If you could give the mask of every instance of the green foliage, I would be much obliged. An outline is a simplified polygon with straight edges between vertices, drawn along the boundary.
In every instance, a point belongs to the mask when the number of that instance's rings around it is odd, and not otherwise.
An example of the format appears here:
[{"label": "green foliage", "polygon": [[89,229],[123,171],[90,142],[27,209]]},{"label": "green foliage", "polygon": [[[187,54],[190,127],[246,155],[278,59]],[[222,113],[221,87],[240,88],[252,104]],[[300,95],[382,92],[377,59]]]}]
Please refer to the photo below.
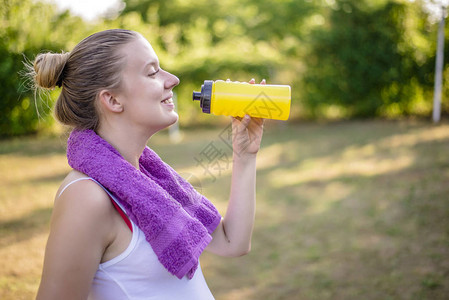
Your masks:
[{"label": "green foliage", "polygon": [[[182,83],[176,89],[182,125],[209,120],[191,100],[192,90],[199,89],[205,79],[228,79],[243,81],[266,78],[269,83],[292,85],[292,117],[333,118],[368,117],[383,117],[394,118],[405,115],[429,116],[432,105],[436,34],[436,25],[430,23],[422,8],[422,1],[388,0],[330,0],[322,1],[300,0],[232,0],[228,1],[210,0],[125,0],[126,7],[117,17],[112,14],[95,22],[87,22],[64,11],[59,13],[53,5],[32,0],[0,0],[0,88],[3,98],[0,104],[0,137],[36,132],[51,125],[50,109],[59,91],[53,91],[42,101],[35,97],[27,82],[18,75],[23,69],[23,55],[31,60],[42,51],[69,51],[83,38],[94,32],[110,28],[124,28],[139,31],[150,41],[159,57],[162,67],[178,76]],[[443,93],[443,112],[449,113],[449,88],[446,84]],[[449,80],[449,67],[445,67],[444,83]],[[449,45],[446,41],[446,58],[449,58]]]},{"label": "green foliage", "polygon": [[55,93],[48,93],[43,97],[35,97],[31,82],[23,76],[25,72],[24,62],[27,58],[34,60],[34,56],[42,51],[52,51],[59,52],[65,49],[65,45],[69,42],[67,37],[78,37],[80,32],[83,28],[83,23],[80,18],[74,18],[67,12],[57,13],[52,5],[28,0],[1,0],[0,9],[0,15],[1,19],[0,28],[0,92],[2,96],[0,103],[0,137],[5,137],[33,133],[52,125],[52,118],[50,112],[50,108],[55,98]]},{"label": "green foliage", "polygon": [[[181,120],[191,122],[203,119],[199,109],[191,109],[191,97],[192,89],[198,89],[205,79],[226,79],[247,81],[253,77],[260,81],[263,77],[272,83],[296,85],[298,79],[296,75],[302,64],[303,54],[308,44],[301,42],[306,35],[310,17],[319,7],[312,2],[305,0],[264,1],[246,0],[220,1],[216,0],[200,1],[187,0],[161,1],[144,0],[142,1],[126,0],[126,7],[120,18],[126,19],[130,16],[139,17],[147,29],[142,28],[145,35],[155,48],[164,67],[178,76],[182,84],[177,88],[182,115]],[[293,99],[298,102],[301,97],[299,88],[293,88]]]},{"label": "green foliage", "polygon": [[[31,103],[29,96],[23,99],[19,98],[16,91],[20,90],[20,80],[17,73],[15,71],[21,68],[22,66],[21,60],[24,59],[19,55],[9,53],[4,44],[0,42],[0,57],[2,58],[0,62],[0,76],[2,99],[0,102],[0,135],[5,136],[16,134],[23,134],[29,131],[34,131],[37,118],[30,107]],[[21,124],[28,123],[28,129],[24,128]]]},{"label": "green foliage", "polygon": [[340,107],[342,116],[351,117],[395,116],[403,115],[428,113],[430,107],[425,104],[425,76],[429,70],[421,67],[428,62],[430,41],[423,36],[426,26],[425,18],[419,15],[415,5],[405,2],[383,1],[373,6],[374,1],[362,1],[338,0],[330,11],[328,24],[314,32],[315,37],[310,58],[307,62],[308,69],[304,79],[307,91],[305,99],[313,115],[321,115],[330,104]]}]

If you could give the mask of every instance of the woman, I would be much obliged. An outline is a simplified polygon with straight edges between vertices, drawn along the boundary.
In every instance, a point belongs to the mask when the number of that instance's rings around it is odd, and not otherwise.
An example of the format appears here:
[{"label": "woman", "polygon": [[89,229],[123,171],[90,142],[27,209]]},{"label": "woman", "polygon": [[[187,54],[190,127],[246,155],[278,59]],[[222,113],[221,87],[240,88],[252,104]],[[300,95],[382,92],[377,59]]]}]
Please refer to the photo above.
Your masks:
[{"label": "woman", "polygon": [[235,257],[249,253],[255,212],[256,155],[259,149],[263,130],[263,120],[247,117],[240,119],[232,118],[234,155],[231,191],[226,215],[222,218],[210,202],[197,192],[145,145],[152,135],[176,122],[178,118],[172,100],[172,89],[179,84],[179,79],[161,68],[156,54],[147,40],[134,31],[115,29],[99,32],[83,40],[69,53],[58,54],[48,53],[38,55],[33,65],[34,79],[38,87],[51,89],[58,85],[62,90],[55,107],[56,118],[61,122],[74,128],[68,142],[68,160],[73,169],[63,181],[56,195],[49,237],[46,248],[42,279],[36,299],[214,299],[198,265],[198,257],[204,249],[221,256]]}]

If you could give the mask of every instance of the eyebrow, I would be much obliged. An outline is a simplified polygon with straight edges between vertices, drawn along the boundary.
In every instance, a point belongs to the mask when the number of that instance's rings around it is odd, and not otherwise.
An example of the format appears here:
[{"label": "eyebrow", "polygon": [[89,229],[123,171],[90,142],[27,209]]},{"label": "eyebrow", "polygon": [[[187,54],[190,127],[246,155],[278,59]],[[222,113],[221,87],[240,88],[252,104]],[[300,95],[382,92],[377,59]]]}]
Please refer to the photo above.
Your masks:
[{"label": "eyebrow", "polygon": [[144,69],[148,68],[147,67],[152,65],[153,66],[156,68],[160,66],[159,65],[158,61],[151,61],[149,62],[144,65]]}]

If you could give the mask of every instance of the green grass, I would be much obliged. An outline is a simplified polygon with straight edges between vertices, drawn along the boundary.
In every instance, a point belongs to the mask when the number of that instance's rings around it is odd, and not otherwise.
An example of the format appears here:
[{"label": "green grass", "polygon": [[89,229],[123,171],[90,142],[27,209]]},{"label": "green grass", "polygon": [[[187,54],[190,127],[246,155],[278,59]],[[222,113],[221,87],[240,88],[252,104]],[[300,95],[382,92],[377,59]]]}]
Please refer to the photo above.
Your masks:
[{"label": "green grass", "polygon": [[[401,122],[367,121],[324,124],[288,124],[268,123],[258,161],[257,196],[257,213],[251,253],[241,258],[223,258],[204,253],[201,260],[206,279],[217,300],[262,299],[446,299],[449,291],[449,123],[434,126],[427,123],[407,121]],[[24,138],[0,142],[0,299],[32,299],[38,287],[54,194],[61,180],[68,171],[64,151],[64,138]],[[195,160],[210,142],[230,158],[231,150],[218,138],[223,128],[183,131],[183,140],[177,144],[171,144],[165,132],[156,135],[149,143],[161,156],[214,202],[221,212],[225,213],[230,181],[230,167],[226,167],[225,160],[219,161],[223,170],[211,170],[213,177],[202,169]]]}]

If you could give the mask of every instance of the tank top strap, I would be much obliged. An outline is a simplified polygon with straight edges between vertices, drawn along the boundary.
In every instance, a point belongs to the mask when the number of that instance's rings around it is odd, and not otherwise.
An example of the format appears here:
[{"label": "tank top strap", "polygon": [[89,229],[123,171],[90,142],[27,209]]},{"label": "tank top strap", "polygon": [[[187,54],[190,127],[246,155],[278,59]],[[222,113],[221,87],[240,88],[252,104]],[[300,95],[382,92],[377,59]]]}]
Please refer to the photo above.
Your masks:
[{"label": "tank top strap", "polygon": [[91,178],[89,177],[81,177],[83,178],[79,178],[70,182],[65,186],[62,189],[58,195],[58,198],[62,195],[65,190],[71,185],[79,181],[84,180],[91,180]]},{"label": "tank top strap", "polygon": [[101,183],[92,178],[88,178],[99,185],[108,195],[112,202],[112,203],[122,218],[125,222],[129,229],[133,232],[133,227],[131,222],[128,216],[127,216],[126,212],[124,208],[119,202],[112,194],[109,190],[104,187]]},{"label": "tank top strap", "polygon": [[83,177],[72,181],[67,184],[61,191],[58,196],[59,198],[65,190],[71,185],[79,181],[84,180],[90,180],[94,182],[102,188],[108,195],[111,201],[115,208],[127,225],[129,229],[133,232],[133,227],[129,217],[128,217],[124,208],[112,194],[109,190],[108,190],[100,183],[94,179],[90,177]]}]

